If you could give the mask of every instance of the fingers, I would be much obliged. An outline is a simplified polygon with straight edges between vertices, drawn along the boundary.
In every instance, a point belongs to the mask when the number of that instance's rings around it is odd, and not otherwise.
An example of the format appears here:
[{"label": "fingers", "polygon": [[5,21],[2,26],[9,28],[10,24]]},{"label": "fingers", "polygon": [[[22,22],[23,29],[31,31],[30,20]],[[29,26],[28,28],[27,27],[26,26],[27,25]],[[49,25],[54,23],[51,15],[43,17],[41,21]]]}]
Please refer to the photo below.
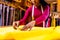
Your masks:
[{"label": "fingers", "polygon": [[18,22],[13,22],[13,28],[16,29],[18,29],[16,28],[20,25],[19,24]]},{"label": "fingers", "polygon": [[17,29],[17,27],[15,26],[12,27],[15,29]]},{"label": "fingers", "polygon": [[18,28],[19,26],[19,21],[16,22],[17,26]]},{"label": "fingers", "polygon": [[21,30],[25,31],[28,30],[30,31],[35,24],[35,21],[31,21],[33,22],[30,22],[24,26]]},{"label": "fingers", "polygon": [[26,30],[30,31],[32,28],[32,26],[26,26],[26,25],[20,30],[23,31],[28,31]]},{"label": "fingers", "polygon": [[16,29],[17,29],[17,24],[15,23],[13,23],[13,28]]},{"label": "fingers", "polygon": [[29,31],[32,29],[32,26],[30,26]]},{"label": "fingers", "polygon": [[26,25],[20,30],[22,31],[26,31],[28,29]]},{"label": "fingers", "polygon": [[15,22],[13,22],[13,26],[15,26]]}]

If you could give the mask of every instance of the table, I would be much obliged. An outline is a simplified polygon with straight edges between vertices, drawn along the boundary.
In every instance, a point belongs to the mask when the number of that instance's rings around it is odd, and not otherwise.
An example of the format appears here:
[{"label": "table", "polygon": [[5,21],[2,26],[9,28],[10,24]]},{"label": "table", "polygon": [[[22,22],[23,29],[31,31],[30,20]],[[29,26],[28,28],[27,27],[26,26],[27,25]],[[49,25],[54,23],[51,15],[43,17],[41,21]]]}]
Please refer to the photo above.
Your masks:
[{"label": "table", "polygon": [[[17,30],[13,29],[13,27],[12,26],[6,27],[8,26],[0,28],[0,40],[46,40],[44,39],[49,40],[54,38],[52,37],[56,38],[56,37],[60,38],[60,27],[55,27],[57,28],[51,27],[47,28],[37,27],[33,27],[31,31],[22,31],[18,29]],[[23,26],[20,26],[21,29]],[[55,36],[54,37],[54,35],[55,35]],[[47,39],[47,37],[48,37],[48,38]]]}]

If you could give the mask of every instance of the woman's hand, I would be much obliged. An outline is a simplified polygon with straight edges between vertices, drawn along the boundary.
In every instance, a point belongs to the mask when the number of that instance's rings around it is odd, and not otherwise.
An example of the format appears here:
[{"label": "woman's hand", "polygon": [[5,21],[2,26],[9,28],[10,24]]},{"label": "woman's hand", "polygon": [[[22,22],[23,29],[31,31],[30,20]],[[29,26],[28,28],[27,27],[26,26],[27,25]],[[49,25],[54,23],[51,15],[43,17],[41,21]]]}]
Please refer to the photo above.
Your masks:
[{"label": "woman's hand", "polygon": [[21,30],[24,31],[29,30],[27,29],[31,30],[32,28],[33,26],[34,28],[35,22],[36,21],[32,21],[30,22],[24,26]]},{"label": "woman's hand", "polygon": [[17,28],[19,25],[19,21],[15,21],[14,23],[13,21],[13,28],[16,29],[17,29]]}]

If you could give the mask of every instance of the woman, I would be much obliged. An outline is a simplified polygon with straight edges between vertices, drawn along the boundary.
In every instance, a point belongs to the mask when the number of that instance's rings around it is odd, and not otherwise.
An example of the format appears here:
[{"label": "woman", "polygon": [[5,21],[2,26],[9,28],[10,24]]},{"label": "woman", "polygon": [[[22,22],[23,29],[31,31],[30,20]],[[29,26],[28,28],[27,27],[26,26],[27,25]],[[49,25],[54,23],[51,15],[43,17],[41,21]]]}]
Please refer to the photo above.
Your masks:
[{"label": "woman", "polygon": [[[46,21],[49,15],[49,5],[44,0],[31,0],[33,4],[34,5],[28,8],[25,13],[24,17],[23,17],[24,18],[19,21],[13,23],[13,26],[17,25],[16,26],[18,26],[22,24],[22,25],[25,25],[24,27],[22,28],[22,30],[27,30],[29,28],[31,29],[35,24],[36,26],[43,26],[44,21]],[[28,20],[29,16],[32,17],[33,20],[26,24],[26,20]],[[25,24],[26,24],[26,25]],[[16,28],[16,27],[15,28]]]}]

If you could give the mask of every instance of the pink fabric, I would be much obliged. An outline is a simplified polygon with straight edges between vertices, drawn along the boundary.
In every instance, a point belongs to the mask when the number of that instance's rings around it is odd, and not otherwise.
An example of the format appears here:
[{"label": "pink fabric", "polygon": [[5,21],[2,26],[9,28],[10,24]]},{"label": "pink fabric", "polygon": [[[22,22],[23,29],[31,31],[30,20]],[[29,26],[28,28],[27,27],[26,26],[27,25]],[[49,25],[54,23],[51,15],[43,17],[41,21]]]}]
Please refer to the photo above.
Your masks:
[{"label": "pink fabric", "polygon": [[[49,6],[46,6],[45,11],[44,9],[43,15],[40,8],[34,8],[34,19],[36,22],[37,27],[38,26],[42,26],[43,21],[45,21],[49,15]],[[26,21],[29,16],[32,16],[32,7],[31,7],[27,9],[24,16],[20,21],[20,26],[22,24],[26,24]]]}]

